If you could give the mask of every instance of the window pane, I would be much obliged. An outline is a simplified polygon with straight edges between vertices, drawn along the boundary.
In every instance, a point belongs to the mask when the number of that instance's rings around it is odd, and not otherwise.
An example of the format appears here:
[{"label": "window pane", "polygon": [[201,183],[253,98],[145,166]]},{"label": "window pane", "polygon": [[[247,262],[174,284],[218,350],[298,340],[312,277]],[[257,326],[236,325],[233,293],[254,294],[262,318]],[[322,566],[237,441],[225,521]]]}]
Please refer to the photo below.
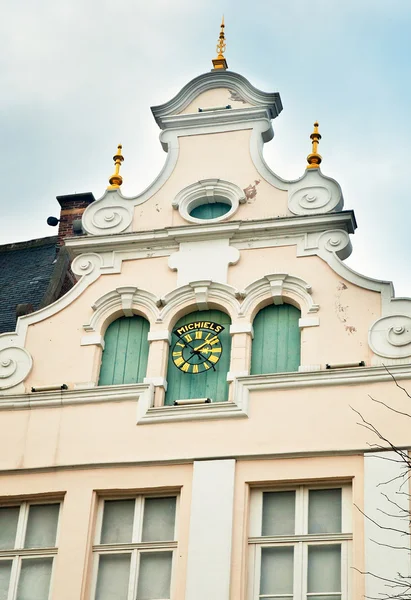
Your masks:
[{"label": "window pane", "polygon": [[263,493],[263,503],[262,536],[273,535],[286,535],[295,533],[295,491],[285,491],[283,492],[269,492]]},{"label": "window pane", "polygon": [[342,489],[327,489],[325,490],[309,490],[309,497],[308,533],[336,533],[341,532],[341,512]]},{"label": "window pane", "polygon": [[142,541],[167,541],[174,540],[174,532],[176,505],[176,497],[168,498],[146,498],[144,506],[144,517],[143,524]]},{"label": "window pane", "polygon": [[26,559],[22,561],[17,593],[17,600],[48,600],[53,558],[40,558],[38,559]]},{"label": "window pane", "polygon": [[15,541],[20,507],[2,507],[0,510],[0,549],[10,549],[15,547]]},{"label": "window pane", "polygon": [[54,547],[56,542],[57,525],[60,506],[59,504],[49,504],[45,505],[30,505],[29,512],[24,548],[45,547]]},{"label": "window pane", "polygon": [[4,561],[0,561],[0,600],[7,600],[8,594],[9,584],[12,565],[12,560],[6,560]]},{"label": "window pane", "polygon": [[262,548],[261,567],[260,595],[278,594],[293,594],[293,568],[294,548],[290,546],[288,547]]},{"label": "window pane", "polygon": [[140,554],[140,561],[137,596],[137,600],[145,600],[170,599],[171,572],[172,562],[172,552],[151,552]]},{"label": "window pane", "polygon": [[341,591],[341,544],[335,545],[312,545],[308,547],[308,593],[328,593]]},{"label": "window pane", "polygon": [[104,511],[101,538],[101,544],[114,543],[127,543],[132,541],[132,536],[135,504],[135,500],[118,500],[114,501],[104,501]]},{"label": "window pane", "polygon": [[[309,595],[307,596],[307,600],[341,600],[341,594],[334,594],[332,595],[319,595],[321,596],[313,595]],[[278,600],[277,598],[274,600]]]},{"label": "window pane", "polygon": [[131,554],[114,554],[112,555],[101,555],[99,559],[98,575],[95,600],[127,600],[128,594]]}]

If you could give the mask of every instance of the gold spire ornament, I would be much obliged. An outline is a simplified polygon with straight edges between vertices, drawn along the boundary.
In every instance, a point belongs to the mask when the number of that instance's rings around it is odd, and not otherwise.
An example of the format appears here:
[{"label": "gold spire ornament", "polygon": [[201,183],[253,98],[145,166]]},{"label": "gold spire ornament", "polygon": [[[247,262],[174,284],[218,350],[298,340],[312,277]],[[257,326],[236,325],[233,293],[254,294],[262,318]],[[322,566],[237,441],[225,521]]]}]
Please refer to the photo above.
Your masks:
[{"label": "gold spire ornament", "polygon": [[322,137],[318,131],[319,123],[315,121],[314,126],[314,130],[310,137],[312,141],[312,153],[307,156],[307,160],[308,164],[306,168],[308,169],[319,168],[322,161],[322,156],[318,152],[318,145],[321,138]]},{"label": "gold spire ornament", "polygon": [[225,27],[224,22],[224,15],[222,19],[220,31],[219,38],[216,49],[217,53],[217,57],[215,59],[211,59],[215,70],[222,70],[220,69],[227,70],[228,66],[227,62],[224,56],[224,54],[226,47],[225,37],[224,30]]},{"label": "gold spire ornament", "polygon": [[121,164],[124,160],[124,158],[121,152],[122,150],[122,146],[123,145],[119,144],[117,150],[117,154],[114,155],[113,158],[115,165],[115,171],[109,179],[110,186],[106,189],[117,189],[123,184],[123,179],[120,174],[120,170]]}]

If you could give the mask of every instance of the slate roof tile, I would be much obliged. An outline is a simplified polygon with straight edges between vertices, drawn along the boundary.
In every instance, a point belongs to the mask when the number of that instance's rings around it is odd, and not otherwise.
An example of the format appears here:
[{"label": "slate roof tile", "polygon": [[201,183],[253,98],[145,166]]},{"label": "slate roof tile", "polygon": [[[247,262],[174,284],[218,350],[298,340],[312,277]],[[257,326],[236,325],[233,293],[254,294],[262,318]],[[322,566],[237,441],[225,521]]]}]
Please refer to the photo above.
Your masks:
[{"label": "slate roof tile", "polygon": [[57,236],[53,236],[44,238],[0,246],[0,333],[15,330],[16,320],[16,304],[28,303],[33,305],[34,310],[38,309],[43,298],[51,278],[55,264]]}]

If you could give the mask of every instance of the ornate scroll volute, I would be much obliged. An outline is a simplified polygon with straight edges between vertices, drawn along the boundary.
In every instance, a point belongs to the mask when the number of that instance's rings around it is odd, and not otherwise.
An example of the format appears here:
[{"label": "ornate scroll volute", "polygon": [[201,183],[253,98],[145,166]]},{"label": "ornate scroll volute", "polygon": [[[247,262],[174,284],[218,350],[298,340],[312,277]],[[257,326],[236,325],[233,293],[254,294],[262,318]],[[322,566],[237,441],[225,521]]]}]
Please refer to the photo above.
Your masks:
[{"label": "ornate scroll volute", "polygon": [[24,348],[18,345],[17,338],[9,335],[0,337],[0,392],[14,387],[23,382],[31,370],[33,362],[30,353]]},{"label": "ornate scroll volute", "polygon": [[89,235],[100,235],[120,233],[124,232],[130,228],[133,218],[133,207],[129,201],[123,197],[117,188],[112,190],[107,190],[102,198],[89,205],[83,214],[82,221],[83,228]]},{"label": "ornate scroll volute", "polygon": [[411,317],[406,315],[398,315],[400,314],[383,317],[377,320],[372,326],[369,333],[369,344],[372,351],[376,354],[384,358],[395,359],[403,359],[411,356]]},{"label": "ornate scroll volute", "polygon": [[318,168],[316,169],[308,169],[302,178],[290,185],[288,195],[288,207],[291,213],[297,215],[306,215],[321,214],[339,211],[343,209],[343,198],[341,189],[338,183],[334,180],[323,175]]}]

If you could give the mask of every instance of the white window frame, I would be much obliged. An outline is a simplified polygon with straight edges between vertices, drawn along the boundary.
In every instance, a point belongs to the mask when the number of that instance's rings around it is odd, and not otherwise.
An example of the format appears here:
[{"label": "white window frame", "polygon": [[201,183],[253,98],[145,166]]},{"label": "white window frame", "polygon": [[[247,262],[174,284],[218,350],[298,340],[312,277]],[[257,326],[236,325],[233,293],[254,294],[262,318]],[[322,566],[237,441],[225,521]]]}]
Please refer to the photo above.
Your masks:
[{"label": "white window frame", "polygon": [[[0,550],[0,561],[12,562],[7,600],[15,600],[17,594],[22,562],[29,558],[34,559],[47,558],[52,557],[52,566],[49,589],[48,600],[52,597],[52,593],[54,570],[54,559],[58,552],[58,546],[62,500],[54,498],[48,499],[30,500],[19,502],[0,502],[0,508],[19,508],[20,512],[18,518],[14,548]],[[24,548],[30,506],[41,505],[46,505],[49,504],[59,504],[59,514],[57,522],[56,537],[56,542],[54,547],[29,548]]]},{"label": "white window frame", "polygon": [[[170,599],[174,598],[173,594],[175,574],[175,566],[178,546],[177,537],[179,513],[179,492],[173,489],[159,494],[152,493],[99,497],[93,549],[94,556],[92,580],[92,599],[96,599],[97,584],[100,555],[130,554],[130,573],[127,600],[136,600],[138,581],[139,575],[140,557],[142,553],[155,552],[172,552],[170,592]],[[142,536],[144,509],[144,503],[146,499],[176,497],[176,508],[174,530],[174,540],[165,542],[140,542]],[[104,544],[100,543],[103,522],[104,502],[114,500],[135,500],[132,540],[130,543]]]},{"label": "white window frame", "polygon": [[[294,547],[293,595],[288,596],[290,600],[308,600],[317,594],[307,594],[308,545],[324,545],[341,544],[341,600],[348,600],[351,596],[349,572],[351,564],[352,540],[352,486],[350,482],[331,482],[319,484],[311,483],[286,486],[255,488],[251,489],[250,506],[249,539],[248,537],[249,555],[248,600],[264,600],[265,596],[260,594],[261,558],[263,548],[288,546]],[[334,534],[308,534],[308,499],[310,490],[333,489],[342,489],[342,532]],[[263,492],[295,491],[295,515],[295,535],[286,535],[261,536],[262,524]]]}]

